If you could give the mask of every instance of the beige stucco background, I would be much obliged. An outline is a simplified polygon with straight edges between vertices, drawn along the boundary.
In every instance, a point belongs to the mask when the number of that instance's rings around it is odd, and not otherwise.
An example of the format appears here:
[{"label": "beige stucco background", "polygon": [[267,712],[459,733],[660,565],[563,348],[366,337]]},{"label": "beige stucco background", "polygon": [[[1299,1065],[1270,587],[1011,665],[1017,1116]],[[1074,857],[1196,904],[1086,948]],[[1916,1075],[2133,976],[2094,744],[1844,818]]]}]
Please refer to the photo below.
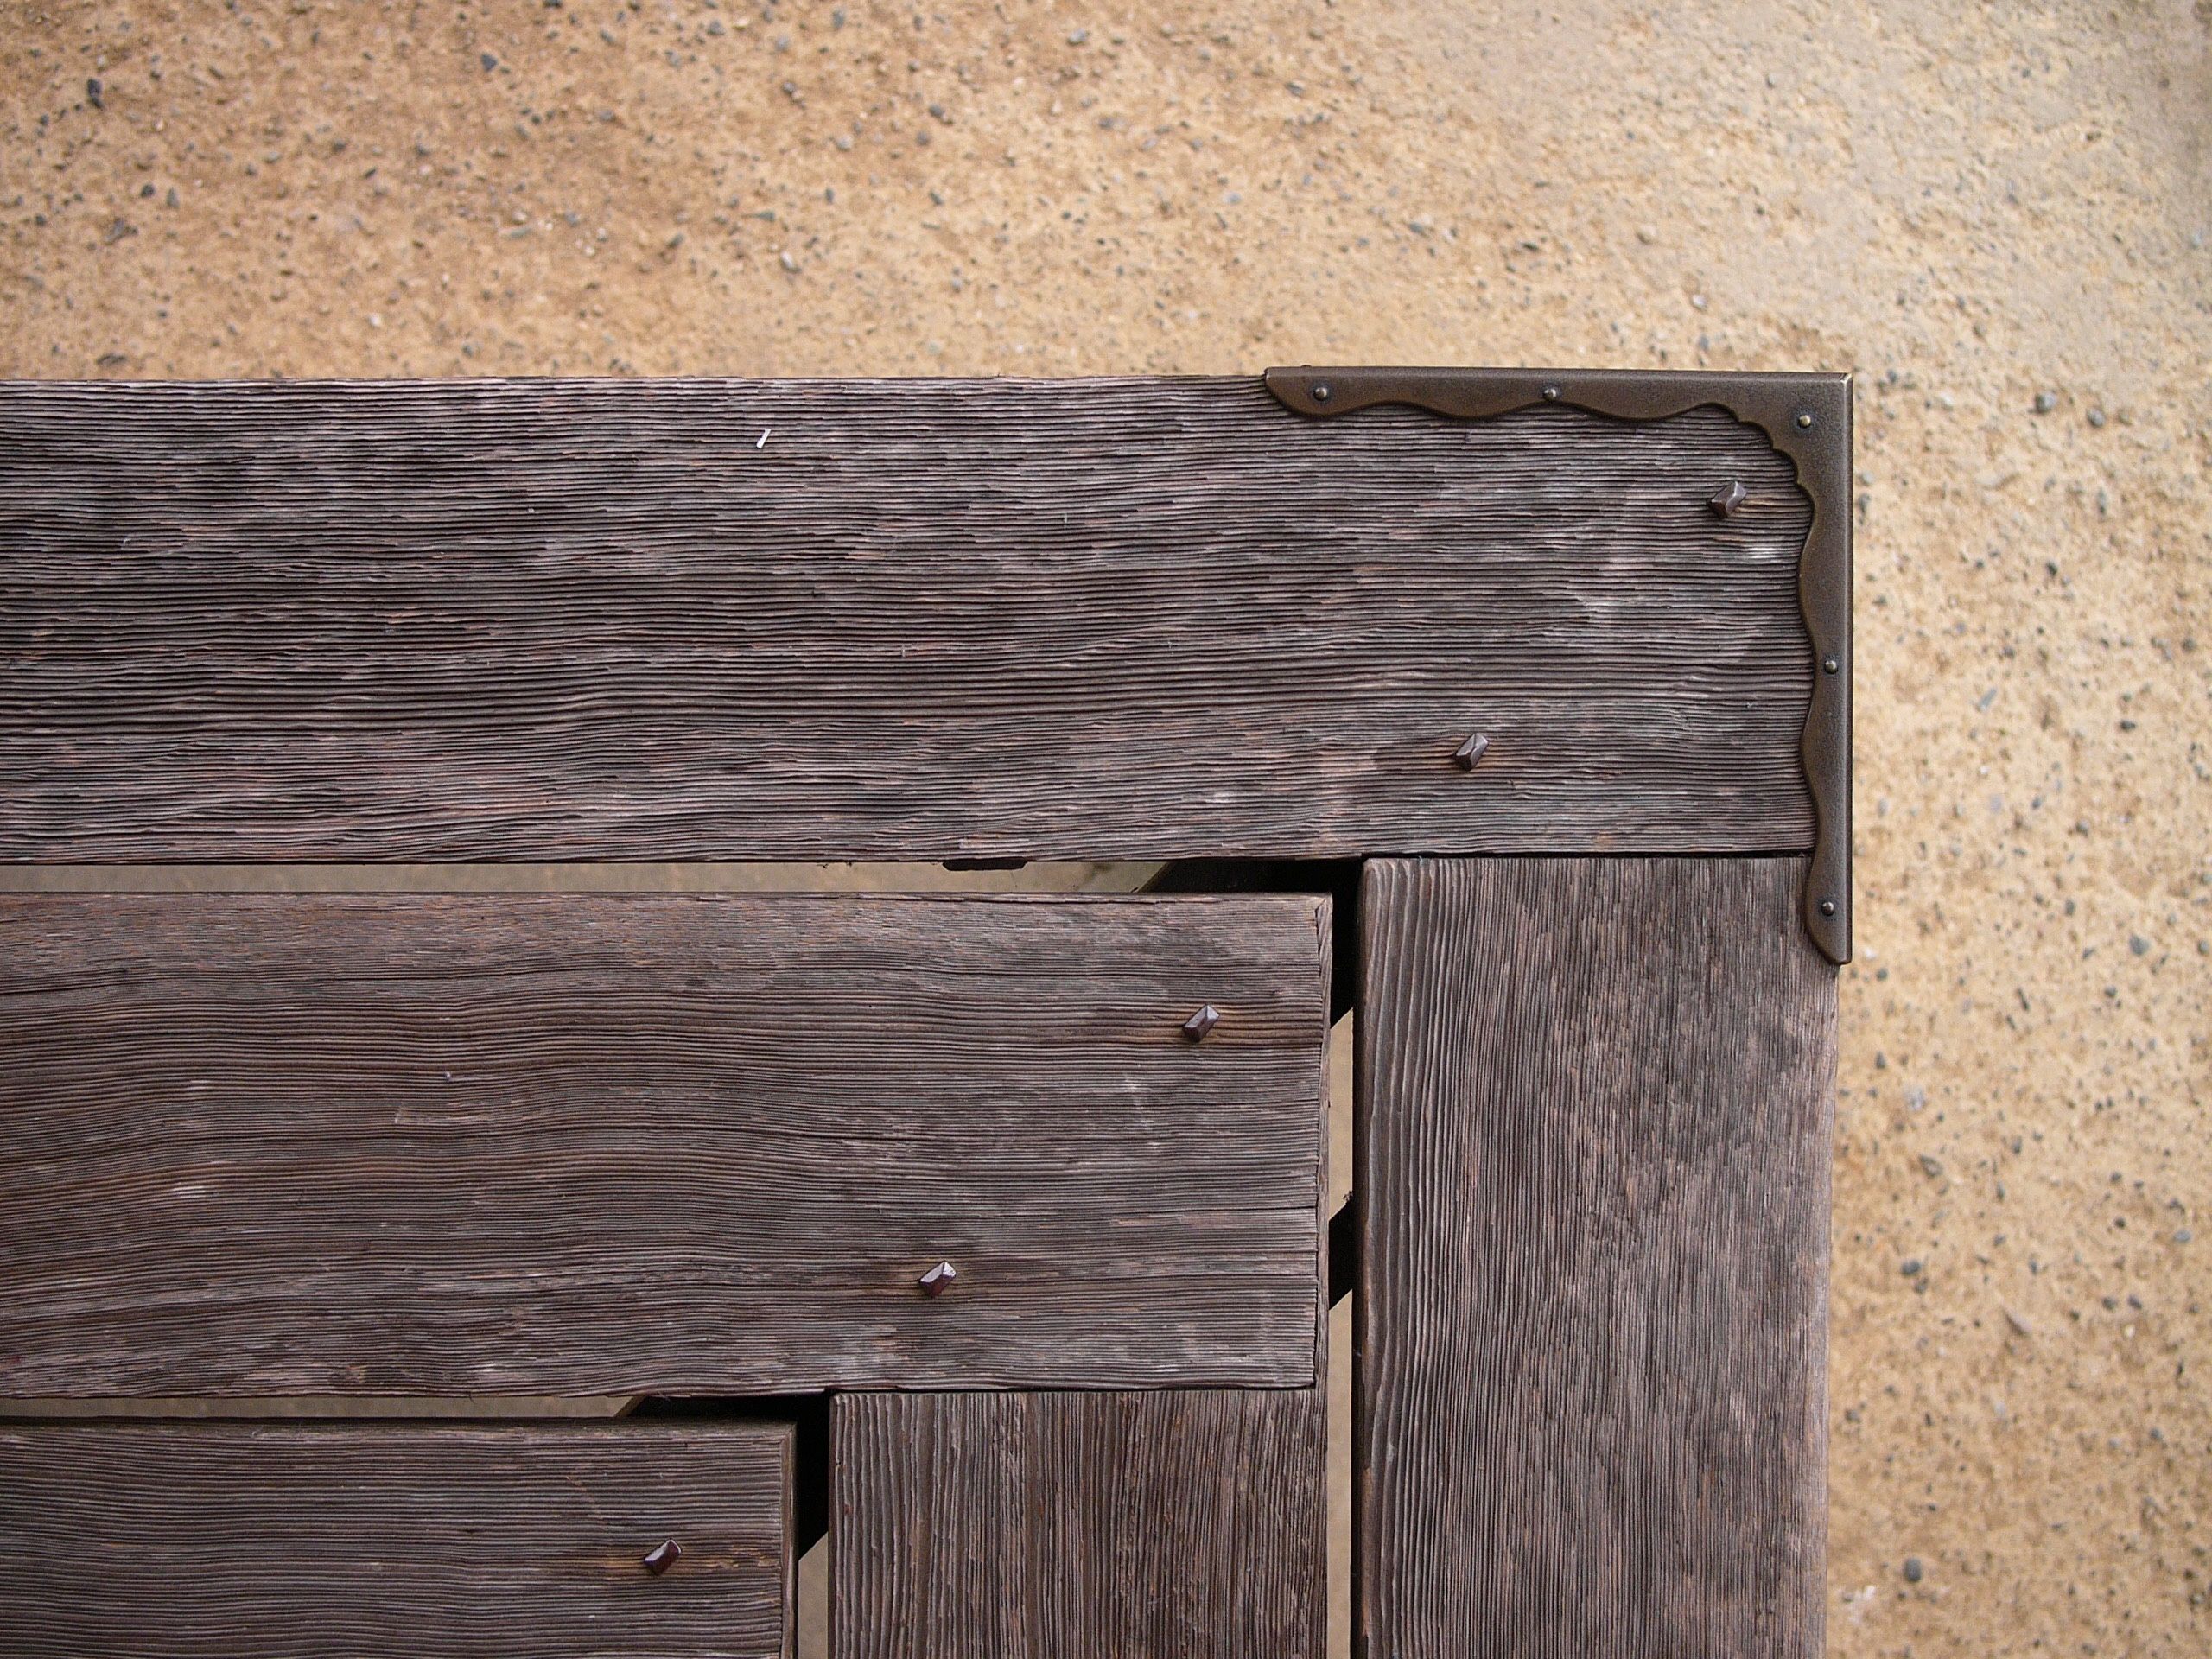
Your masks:
[{"label": "beige stucco background", "polygon": [[1835,1219],[1830,1645],[1835,1654],[2200,1654],[2212,1648],[2212,1451],[2208,1038],[2212,1038],[2212,3],[1223,3],[1201,15],[1160,4],[787,4],[517,0],[463,8],[296,1],[0,5],[0,372],[41,377],[1242,371],[1301,361],[1840,368],[1859,374],[1859,962],[1845,973]]}]

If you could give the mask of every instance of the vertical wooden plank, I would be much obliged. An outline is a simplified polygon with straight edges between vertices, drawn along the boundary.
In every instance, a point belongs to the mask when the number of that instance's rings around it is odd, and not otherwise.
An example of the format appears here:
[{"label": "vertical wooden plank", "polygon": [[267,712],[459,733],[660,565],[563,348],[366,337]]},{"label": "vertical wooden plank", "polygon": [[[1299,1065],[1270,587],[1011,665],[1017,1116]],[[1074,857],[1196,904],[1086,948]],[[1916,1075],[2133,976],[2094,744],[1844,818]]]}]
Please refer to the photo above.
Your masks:
[{"label": "vertical wooden plank", "polygon": [[1318,1659],[1325,1618],[1322,1398],[1319,1389],[1007,1394],[841,1395],[833,1407],[831,1652],[837,1659]]},{"label": "vertical wooden plank", "polygon": [[1801,859],[1378,861],[1367,868],[1358,1158],[1363,1224],[1356,1440],[1357,1625],[1370,1659],[1465,1659],[1466,1656],[1810,1659],[1821,1651],[1824,1525],[1826,1280],[1835,1009],[1834,978],[1796,919]]}]

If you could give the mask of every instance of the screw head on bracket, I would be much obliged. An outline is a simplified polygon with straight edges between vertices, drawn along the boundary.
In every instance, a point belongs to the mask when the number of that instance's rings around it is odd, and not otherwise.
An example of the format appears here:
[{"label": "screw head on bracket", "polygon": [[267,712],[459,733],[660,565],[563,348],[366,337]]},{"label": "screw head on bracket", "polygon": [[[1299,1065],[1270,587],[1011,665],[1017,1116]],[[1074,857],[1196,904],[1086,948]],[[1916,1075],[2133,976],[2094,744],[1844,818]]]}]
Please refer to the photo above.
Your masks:
[{"label": "screw head on bracket", "polygon": [[1833,898],[1821,899],[1818,908],[1821,914],[1825,917],[1833,917],[1837,912],[1838,906],[1836,902]]},{"label": "screw head on bracket", "polygon": [[1332,397],[1332,388],[1327,382],[1314,383],[1311,389],[1311,397],[1318,404],[1326,404]]},{"label": "screw head on bracket", "polygon": [[1796,416],[1796,424],[1801,429],[1809,429],[1814,423],[1814,416],[1810,411],[1799,411]]},{"label": "screw head on bracket", "polygon": [[641,1563],[647,1572],[657,1576],[664,1573],[682,1554],[681,1547],[675,1540],[670,1539],[663,1541],[650,1551],[641,1560]]},{"label": "screw head on bracket", "polygon": [[1840,663],[1837,658],[1833,656],[1824,658],[1822,664],[1823,671],[1830,675],[1834,675],[1840,672]]},{"label": "screw head on bracket", "polygon": [[917,1282],[923,1293],[931,1297],[941,1296],[950,1287],[957,1276],[957,1270],[949,1260],[940,1262],[923,1274]]},{"label": "screw head on bracket", "polygon": [[1732,517],[1747,501],[1749,492],[1741,480],[1732,480],[1725,488],[1713,494],[1709,499],[1708,505],[1714,515],[1724,519]]},{"label": "screw head on bracket", "polygon": [[1541,396],[1545,401],[1557,401],[1560,395],[1560,389],[1556,385],[1547,385],[1541,390]]},{"label": "screw head on bracket", "polygon": [[1470,736],[1453,753],[1452,761],[1463,772],[1472,772],[1486,752],[1491,741],[1484,734],[1478,733]]}]

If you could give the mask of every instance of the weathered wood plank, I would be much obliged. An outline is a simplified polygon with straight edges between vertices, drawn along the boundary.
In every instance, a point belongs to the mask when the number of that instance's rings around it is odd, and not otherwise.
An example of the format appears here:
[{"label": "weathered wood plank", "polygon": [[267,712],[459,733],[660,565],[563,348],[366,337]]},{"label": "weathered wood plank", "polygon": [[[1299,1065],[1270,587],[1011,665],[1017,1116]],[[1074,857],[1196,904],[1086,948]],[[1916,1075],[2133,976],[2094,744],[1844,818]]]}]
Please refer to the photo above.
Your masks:
[{"label": "weathered wood plank", "polygon": [[837,1659],[1314,1659],[1324,1628],[1324,1419],[1318,1389],[1194,1392],[839,1395],[832,1408],[831,1653]]},{"label": "weathered wood plank", "polygon": [[1355,1491],[1359,1620],[1369,1655],[1411,1659],[1510,1653],[1524,1659],[1645,1659],[1652,1654],[1813,1659],[1822,1648],[1826,1284],[1835,1007],[1834,973],[1807,941],[1795,915],[1802,861],[1380,861],[1366,876],[1359,1173],[1363,1224]]},{"label": "weathered wood plank", "polygon": [[[10,1395],[787,1392],[832,1386],[1310,1384],[1319,1345],[1328,904],[1316,898],[168,895],[0,897],[0,1393]],[[945,1294],[924,1295],[917,1277],[944,1258],[959,1274]],[[1194,1043],[1181,1025],[1208,1003],[1220,1023]]]},{"label": "weathered wood plank", "polygon": [[[772,1659],[789,1651],[791,1431],[760,1425],[468,1427],[113,1423],[0,1427],[0,1640],[16,1659],[346,1659],[377,1653],[443,1659],[528,1654],[534,1659]],[[643,1558],[668,1541],[679,1553],[657,1574]]]},{"label": "weathered wood plank", "polygon": [[[1766,434],[1712,406],[1640,423],[1553,406],[1469,423],[1395,407],[1312,422],[1244,378],[1083,380],[0,386],[0,859],[43,861],[1337,856],[1385,852],[1794,850],[1813,844],[1814,817],[1798,753],[1814,674],[1797,588],[1811,505]],[[1471,773],[1451,758],[1478,731],[1490,746]],[[1733,481],[1750,495],[1726,519],[1707,502]]]}]

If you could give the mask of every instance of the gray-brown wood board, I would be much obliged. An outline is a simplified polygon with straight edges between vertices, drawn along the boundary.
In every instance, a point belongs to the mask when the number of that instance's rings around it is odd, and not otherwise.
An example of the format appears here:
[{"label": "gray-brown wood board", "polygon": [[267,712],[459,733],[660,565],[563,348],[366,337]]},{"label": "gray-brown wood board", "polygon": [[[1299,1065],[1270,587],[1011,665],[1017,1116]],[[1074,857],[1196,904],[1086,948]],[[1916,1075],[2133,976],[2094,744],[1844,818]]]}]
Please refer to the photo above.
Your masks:
[{"label": "gray-brown wood board", "polygon": [[[0,1646],[14,1659],[359,1659],[366,1654],[448,1659],[524,1654],[545,1659],[774,1659],[788,1652],[791,1432],[766,1425],[460,1427],[113,1423],[0,1427]],[[645,1558],[670,1541],[677,1553],[657,1574]]]},{"label": "gray-brown wood board", "polygon": [[[1311,1383],[1320,1333],[1328,902],[1310,896],[1161,897],[8,895],[0,916],[0,1394],[20,1396],[786,1392],[822,1388]],[[933,1298],[917,1278],[943,1258],[959,1276]],[[1205,1004],[1220,1020],[1199,1042],[1181,1028]]]},{"label": "gray-brown wood board", "polygon": [[1358,1162],[1362,1224],[1355,1448],[1356,1570],[1365,1651],[1379,1659],[1453,1659],[1492,1652],[1533,1659],[1643,1659],[1658,1653],[1739,1659],[1814,1659],[1821,1650],[1824,1519],[1826,1280],[1835,1007],[1834,973],[1807,941],[1795,913],[1801,860],[1377,861],[1365,874]]},{"label": "gray-brown wood board", "polygon": [[1317,1659],[1324,1623],[1324,1414],[1319,1389],[1185,1392],[838,1395],[832,1407],[832,1659]]},{"label": "gray-brown wood board", "polygon": [[[1765,433],[1711,405],[1643,423],[1549,406],[1470,423],[1398,407],[1310,421],[1246,378],[0,386],[0,860],[47,861],[556,859],[1332,856],[1397,852],[1799,850],[1813,844],[1814,815],[1798,753],[1814,676],[1797,586],[1811,504]],[[1707,503],[1738,482],[1748,499],[1724,519]],[[1452,758],[1477,733],[1490,747],[1471,772]]]}]

